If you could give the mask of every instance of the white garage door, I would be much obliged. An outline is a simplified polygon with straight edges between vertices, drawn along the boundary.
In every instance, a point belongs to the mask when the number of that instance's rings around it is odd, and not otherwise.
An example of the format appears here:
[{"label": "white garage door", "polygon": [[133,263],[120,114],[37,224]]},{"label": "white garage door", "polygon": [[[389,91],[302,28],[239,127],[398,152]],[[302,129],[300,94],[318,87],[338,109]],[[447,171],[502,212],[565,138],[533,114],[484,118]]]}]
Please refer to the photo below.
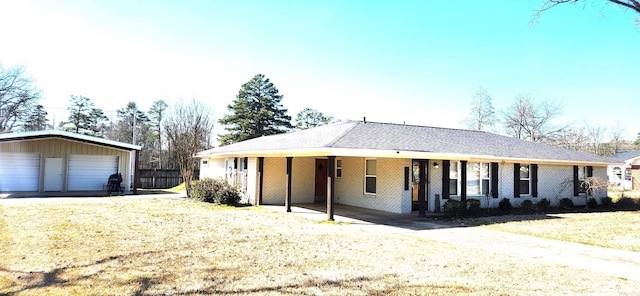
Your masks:
[{"label": "white garage door", "polygon": [[68,182],[67,190],[72,191],[85,191],[103,190],[103,185],[107,182],[109,175],[118,172],[118,156],[90,155],[70,155],[68,162],[68,174],[67,178]]},{"label": "white garage door", "polygon": [[0,192],[27,191],[39,191],[40,160],[40,154],[16,153],[0,153]]}]

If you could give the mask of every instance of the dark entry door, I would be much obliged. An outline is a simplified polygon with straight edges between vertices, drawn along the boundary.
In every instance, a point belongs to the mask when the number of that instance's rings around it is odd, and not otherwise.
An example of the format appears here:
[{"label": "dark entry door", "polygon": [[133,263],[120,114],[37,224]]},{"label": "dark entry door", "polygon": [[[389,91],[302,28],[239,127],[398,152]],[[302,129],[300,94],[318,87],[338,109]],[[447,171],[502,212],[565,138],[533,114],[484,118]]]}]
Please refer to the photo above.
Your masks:
[{"label": "dark entry door", "polygon": [[327,169],[328,161],[327,159],[316,159],[315,168],[315,201],[326,201],[327,189],[327,181],[328,173]]},{"label": "dark entry door", "polygon": [[[413,161],[411,177],[412,181],[412,211],[415,211],[419,210],[419,197],[418,197],[420,186],[424,186],[425,197],[425,201],[426,209],[428,209],[428,190],[427,192],[428,166],[429,162],[426,160],[421,160],[417,161]],[[425,180],[422,182],[420,182],[420,162],[424,162],[425,171],[424,176]]]}]

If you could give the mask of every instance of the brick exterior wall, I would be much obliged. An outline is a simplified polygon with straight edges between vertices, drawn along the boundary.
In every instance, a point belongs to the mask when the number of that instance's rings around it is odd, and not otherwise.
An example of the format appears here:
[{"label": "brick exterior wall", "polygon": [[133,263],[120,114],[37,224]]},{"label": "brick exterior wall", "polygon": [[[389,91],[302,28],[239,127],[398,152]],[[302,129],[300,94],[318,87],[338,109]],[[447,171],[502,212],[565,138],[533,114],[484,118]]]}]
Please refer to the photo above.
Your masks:
[{"label": "brick exterior wall", "polygon": [[342,204],[396,213],[411,213],[411,190],[404,190],[404,167],[411,167],[411,159],[401,159],[379,158],[375,159],[377,168],[376,181],[376,195],[364,194],[365,158],[357,157],[341,157],[342,161],[342,177],[336,179],[335,186],[336,202]]},{"label": "brick exterior wall", "polygon": [[[342,163],[342,177],[335,179],[335,203],[397,213],[411,213],[412,199],[412,188],[404,190],[404,168],[409,167],[412,173],[412,159],[376,158],[377,173],[376,178],[376,194],[364,194],[365,157],[337,157]],[[536,203],[543,198],[550,200],[552,205],[558,205],[561,198],[571,198],[575,205],[584,205],[588,197],[583,196],[573,197],[573,165],[538,165],[538,197],[524,196],[513,198],[513,163],[500,163],[498,167],[499,183],[499,198],[467,195],[467,199],[479,199],[482,207],[496,208],[502,198],[509,198],[513,206],[518,207],[525,199]],[[292,203],[313,203],[315,192],[315,157],[294,157],[292,161]],[[286,157],[264,158],[263,189],[262,204],[284,204],[286,185]],[[428,212],[434,212],[436,207],[436,199],[439,198],[441,211],[446,200],[442,200],[442,180],[443,168],[441,160],[431,160],[428,164],[427,208]],[[257,158],[249,158],[247,173],[247,183],[246,198],[254,205],[258,188],[257,175]],[[201,168],[201,178],[206,177],[225,179],[224,159],[209,159],[206,167]],[[593,175],[607,180],[607,167],[593,167]],[[595,199],[606,196],[606,190],[594,193]],[[438,162],[438,169],[433,166],[434,162]],[[229,162],[233,164],[233,158],[229,158]],[[458,195],[451,199],[461,199]]]}]

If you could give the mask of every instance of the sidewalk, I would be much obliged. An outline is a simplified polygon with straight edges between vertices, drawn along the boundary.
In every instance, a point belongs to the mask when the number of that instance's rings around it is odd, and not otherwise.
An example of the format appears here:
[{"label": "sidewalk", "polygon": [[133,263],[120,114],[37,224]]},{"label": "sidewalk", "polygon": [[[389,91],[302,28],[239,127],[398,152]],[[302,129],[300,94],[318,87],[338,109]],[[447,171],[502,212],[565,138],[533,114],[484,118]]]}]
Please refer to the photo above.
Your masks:
[{"label": "sidewalk", "polygon": [[[343,215],[334,215],[334,221],[344,222],[351,226],[372,231],[397,232],[405,232],[422,238],[451,244],[471,249],[524,258],[530,260],[562,265],[583,269],[587,272],[612,276],[640,282],[640,252],[620,250],[523,235],[485,229],[481,227],[462,227],[448,223],[437,223],[416,219],[410,215],[404,215],[389,213],[382,214],[377,221],[366,211],[359,211],[355,209],[342,209]],[[297,215],[310,219],[319,221],[327,219],[327,213],[305,207],[293,206],[291,214]],[[281,206],[262,206],[268,209],[276,211],[285,212],[285,208]],[[358,217],[368,218],[362,220]]]}]

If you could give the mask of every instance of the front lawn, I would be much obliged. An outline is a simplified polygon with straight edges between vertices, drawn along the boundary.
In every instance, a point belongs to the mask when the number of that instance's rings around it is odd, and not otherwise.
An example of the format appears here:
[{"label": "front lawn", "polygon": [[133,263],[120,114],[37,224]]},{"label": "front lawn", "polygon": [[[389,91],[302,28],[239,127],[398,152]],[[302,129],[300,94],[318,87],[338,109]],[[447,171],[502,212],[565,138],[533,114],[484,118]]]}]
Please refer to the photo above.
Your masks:
[{"label": "front lawn", "polygon": [[511,215],[479,218],[470,220],[467,224],[476,225],[483,224],[485,228],[508,232],[592,245],[640,252],[640,237],[638,230],[640,226],[640,211],[612,211],[610,212],[596,212],[525,215]]},{"label": "front lawn", "polygon": [[632,294],[640,290],[640,283],[603,275],[598,275],[562,265],[546,264],[526,258],[514,257],[424,239],[409,232],[378,231],[374,228],[359,228],[354,224],[317,223],[294,215],[250,207],[237,209],[223,208],[182,199],[154,198],[106,198],[102,199],[77,199],[61,202],[30,199],[0,203],[0,295],[102,295],[107,294],[140,295],[241,294],[264,295],[443,295],[460,294],[483,295]]}]

